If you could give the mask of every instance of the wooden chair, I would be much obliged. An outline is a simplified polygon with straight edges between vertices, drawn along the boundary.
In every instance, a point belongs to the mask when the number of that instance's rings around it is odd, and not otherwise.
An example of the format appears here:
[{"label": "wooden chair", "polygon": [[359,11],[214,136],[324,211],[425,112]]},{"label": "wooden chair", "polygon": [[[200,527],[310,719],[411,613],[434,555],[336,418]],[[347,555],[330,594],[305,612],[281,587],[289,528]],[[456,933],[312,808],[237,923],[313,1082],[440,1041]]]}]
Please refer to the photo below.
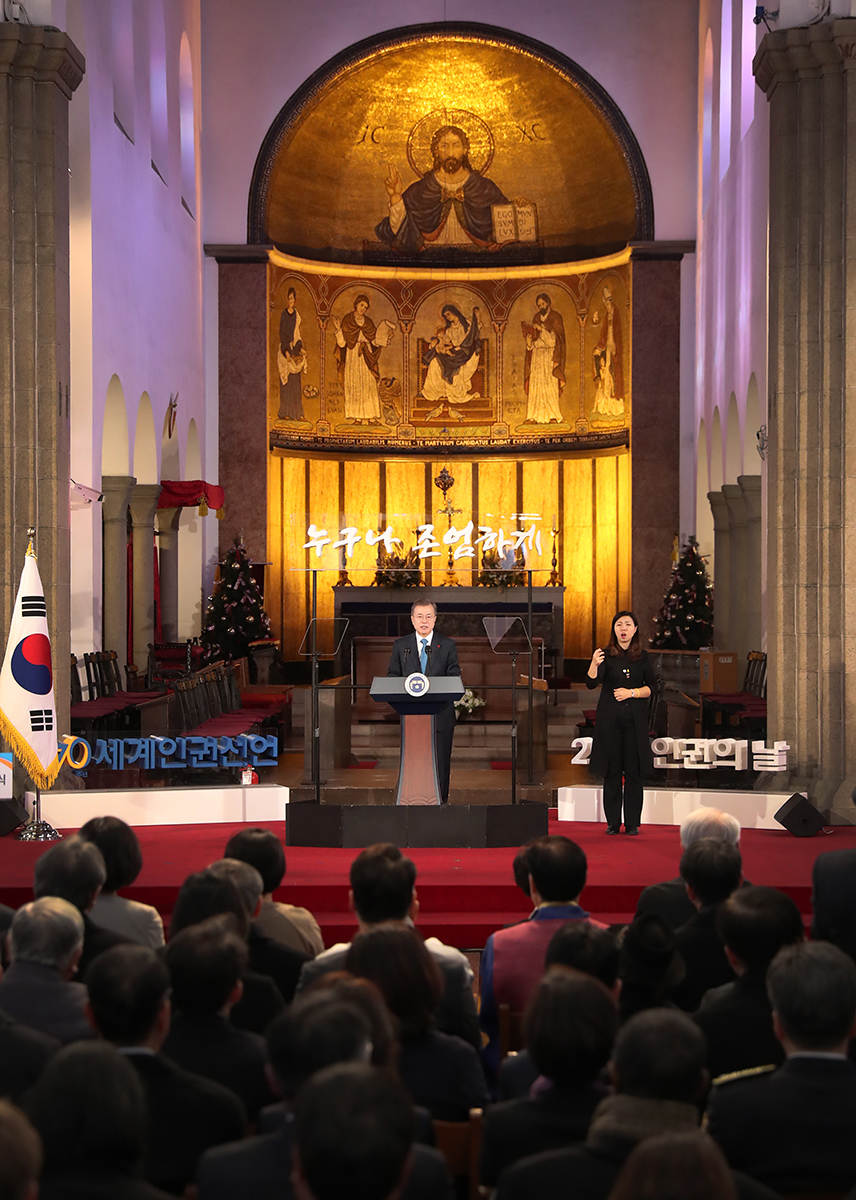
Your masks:
[{"label": "wooden chair", "polygon": [[71,704],[77,704],[82,703],[83,699],[82,690],[78,666],[78,659],[73,653],[70,656],[71,674]]},{"label": "wooden chair", "polygon": [[501,1058],[505,1058],[513,1051],[518,1051],[524,1048],[523,1033],[523,1012],[512,1010],[508,1004],[500,1003],[498,1007],[500,1052]]},{"label": "wooden chair", "polygon": [[483,1121],[483,1110],[479,1108],[469,1109],[469,1120],[461,1122],[433,1121],[436,1147],[443,1154],[453,1180],[468,1178],[468,1200],[480,1200],[481,1195],[486,1195],[479,1186],[479,1166]]},{"label": "wooden chair", "polygon": [[735,731],[753,733],[757,736],[765,734],[767,713],[766,698],[767,655],[760,651],[750,651],[747,657],[747,666],[741,691],[734,693],[703,693],[700,698],[702,707],[701,718],[703,733],[707,736],[733,736]]}]

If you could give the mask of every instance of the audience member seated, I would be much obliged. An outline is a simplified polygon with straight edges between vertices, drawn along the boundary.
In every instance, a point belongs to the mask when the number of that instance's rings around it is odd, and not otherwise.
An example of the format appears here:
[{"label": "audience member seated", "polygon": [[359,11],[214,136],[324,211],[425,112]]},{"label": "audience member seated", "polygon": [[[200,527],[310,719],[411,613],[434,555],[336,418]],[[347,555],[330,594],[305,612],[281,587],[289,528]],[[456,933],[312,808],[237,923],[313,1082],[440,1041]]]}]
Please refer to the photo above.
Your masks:
[{"label": "audience member seated", "polygon": [[308,960],[308,956],[287,946],[265,934],[257,927],[256,918],[261,910],[263,883],[260,873],[248,863],[235,859],[224,858],[211,864],[208,869],[221,879],[231,880],[235,885],[249,920],[247,940],[250,969],[273,980],[286,1003],[290,1003],[294,996],[302,966]]},{"label": "audience member seated", "polygon": [[686,975],[683,982],[672,988],[670,995],[679,1008],[691,1013],[697,1010],[706,991],[734,981],[735,976],[716,929],[717,907],[739,887],[742,874],[741,852],[725,841],[707,838],[696,841],[684,853],[681,860],[681,874],[686,883],[687,893],[697,911],[694,917],[675,934],[675,945],[686,965]]},{"label": "audience member seated", "polygon": [[[577,921],[561,926],[554,935],[548,946],[545,959],[545,969],[558,965],[569,967],[600,980],[617,1000],[622,986],[618,979],[619,953],[615,938],[610,930],[601,928],[587,922]],[[540,1073],[525,1048],[518,1053],[508,1055],[500,1065],[497,1094],[501,1101],[527,1096]]]},{"label": "audience member seated", "polygon": [[671,1200],[735,1200],[736,1190],[727,1163],[717,1145],[707,1134],[700,1132],[661,1134],[638,1144],[624,1165],[608,1200]]},{"label": "audience member seated", "polygon": [[[497,1070],[499,1057],[499,1028],[498,1005],[507,1003],[513,1011],[523,1012],[544,970],[547,946],[558,928],[569,921],[590,920],[589,914],[580,907],[579,900],[586,881],[587,865],[585,854],[577,844],[562,836],[550,836],[539,838],[525,849],[525,861],[529,871],[529,885],[534,911],[526,921],[498,931],[488,937],[480,962],[480,1024],[490,1039],[485,1058],[493,1071]],[[598,921],[591,924],[604,928]]]},{"label": "audience member seated", "polygon": [[620,957],[619,974],[621,982],[619,1009],[622,1025],[638,1012],[661,1007],[676,1008],[667,995],[670,988],[680,984],[685,979],[686,971],[683,959],[675,947],[675,937],[664,921],[655,912],[636,916],[624,930],[620,942]]},{"label": "audience member seated", "polygon": [[[234,919],[236,931],[246,943],[249,935],[250,921],[246,905],[232,879],[224,879],[209,869],[191,875],[184,881],[177,897],[170,923],[170,938],[187,928],[218,915],[229,915]],[[249,948],[247,957],[242,975],[242,992],[240,998],[231,1011],[231,1023],[241,1029],[261,1034],[284,1007],[285,1001],[279,989],[270,977],[249,968]]]},{"label": "audience member seated", "polygon": [[199,1158],[207,1148],[243,1137],[248,1119],[242,1103],[227,1087],[178,1067],[160,1052],[170,1027],[170,977],[166,965],[150,947],[129,944],[104,952],[93,964],[87,976],[90,1017],[97,1032],[125,1055],[137,1074],[144,1091],[148,1120],[148,1129],[144,1171],[145,1179],[164,1190],[181,1196],[195,1178]]},{"label": "audience member seated", "polygon": [[244,985],[242,981],[247,959],[247,945],[235,930],[235,918],[224,914],[190,926],[170,938],[164,953],[171,980],[173,1015],[169,1033],[163,1045],[163,1053],[186,1070],[209,1078],[229,1088],[243,1101],[250,1119],[254,1121],[261,1108],[275,1101],[267,1079],[265,1042],[260,1035],[235,1027],[229,1020],[230,1009],[240,1001]]},{"label": "audience member seated", "polygon": [[225,847],[224,858],[238,859],[256,868],[262,877],[263,889],[261,910],[254,923],[262,933],[310,958],[323,952],[324,946],[320,928],[314,916],[305,908],[272,900],[273,893],[281,884],[286,872],[286,861],[282,844],[272,831],[262,828],[249,828],[234,834]]},{"label": "audience member seated", "polygon": [[[402,854],[399,848],[390,843],[378,843],[363,850],[351,864],[350,875],[349,908],[357,915],[359,932],[364,932],[378,925],[394,923],[411,928],[418,914],[419,903],[415,888],[416,868],[413,862]],[[458,950],[431,937],[424,944],[443,973],[444,989],[436,1020],[439,1031],[459,1036],[479,1050],[482,1043],[472,986],[473,974],[465,956]],[[324,973],[343,969],[349,945],[341,942],[327,950],[302,968],[298,992],[307,987]]]},{"label": "audience member seated", "polygon": [[[343,1062],[366,1063],[372,1051],[372,1026],[362,1011],[353,1004],[340,999],[332,988],[303,995],[271,1025],[266,1038],[271,1069],[283,1097],[284,1118],[270,1131],[232,1145],[211,1150],[203,1156],[198,1173],[198,1200],[244,1200],[251,1182],[253,1200],[288,1200],[292,1193],[287,1187],[293,1152],[293,1104],[303,1086],[321,1069]],[[429,1200],[450,1195],[451,1185],[442,1155],[420,1146],[414,1152],[413,1169],[403,1195],[405,1200]]]},{"label": "audience member seated", "polygon": [[7,1101],[0,1099],[0,1199],[5,1200],[36,1200],[38,1192],[38,1181],[42,1166],[42,1150],[40,1138],[24,1113]]},{"label": "audience member seated", "polygon": [[[388,1071],[398,1079],[398,1059],[400,1048],[397,1022],[390,1012],[378,987],[368,979],[358,978],[345,971],[327,973],[316,980],[304,994],[306,996],[328,991],[341,1001],[355,1005],[364,1014],[371,1027],[372,1052],[370,1063]],[[416,1142],[433,1147],[435,1138],[431,1114],[423,1106],[414,1106],[416,1117]],[[276,1121],[277,1106],[272,1106],[260,1115],[259,1131],[263,1122]]]},{"label": "audience member seated", "polygon": [[6,947],[6,935],[10,926],[16,910],[4,904],[0,904],[0,965],[6,966],[8,962]]},{"label": "audience member seated", "polygon": [[106,816],[91,819],[82,826],[79,832],[81,838],[96,845],[101,852],[105,862],[106,878],[91,911],[91,919],[100,927],[121,935],[133,942],[158,949],[164,944],[163,922],[156,908],[118,895],[119,889],[129,887],[139,876],[143,863],[141,848],[134,830],[118,817]]},{"label": "audience member seated", "polygon": [[56,897],[45,897],[22,906],[15,914],[8,937],[11,963],[0,981],[0,1009],[10,1017],[63,1043],[95,1037],[85,1013],[88,992],[81,982],[72,982],[81,956],[84,934],[84,920],[78,909],[67,901]]},{"label": "audience member seated", "polygon": [[20,1022],[0,1010],[0,1096],[17,1103],[21,1097],[37,1079],[47,1063],[61,1044],[58,1039]]},{"label": "audience member seated", "polygon": [[737,977],[733,982],[707,992],[695,1019],[705,1035],[708,1048],[708,1068],[714,1081],[721,1075],[761,1066],[778,1065],[784,1060],[784,1051],[773,1030],[772,1010],[766,987],[766,971],[781,947],[801,942],[805,937],[801,915],[794,901],[781,892],[769,887],[741,887],[720,906],[715,925],[728,960]]},{"label": "audience member seated", "polygon": [[[376,1068],[351,1064],[327,1068],[312,1079],[297,1098],[295,1121],[294,1189],[297,1200],[340,1200],[346,1196],[354,1200],[388,1200],[409,1195],[410,1165],[413,1161],[413,1114],[401,1085]],[[438,1200],[451,1191],[437,1192]]]},{"label": "audience member seated", "polygon": [[38,1194],[39,1200],[172,1200],[167,1194],[138,1177],[144,1153],[146,1113],[143,1090],[131,1065],[112,1047],[100,1041],[64,1047],[50,1063],[25,1102],[29,1116],[43,1143],[44,1167]]},{"label": "audience member seated", "polygon": [[487,1109],[484,1119],[479,1181],[485,1186],[495,1186],[502,1169],[527,1156],[583,1140],[595,1109],[607,1092],[597,1079],[609,1059],[619,1022],[615,997],[599,980],[563,966],[552,966],[538,985],[526,1012],[524,1033],[527,1049],[541,1077],[530,1096],[499,1103]]},{"label": "audience member seated", "polygon": [[428,1109],[434,1119],[467,1121],[470,1107],[483,1107],[490,1100],[479,1057],[473,1047],[459,1038],[434,1030],[434,1018],[443,992],[443,982],[440,970],[416,930],[393,925],[375,927],[357,935],[348,951],[345,967],[351,974],[371,980],[378,986],[390,1011],[399,1022],[401,1049],[398,1066],[400,1076],[414,1103]]},{"label": "audience member seated", "polygon": [[[637,903],[636,916],[655,912],[673,932],[694,918],[696,910],[687,893],[685,881],[680,875],[675,879],[644,888]],[[739,821],[733,815],[710,808],[699,808],[687,815],[680,827],[680,839],[682,851],[687,849],[695,842],[704,838],[711,838],[724,841],[737,848],[739,843],[741,829]]]},{"label": "audience member seated", "polygon": [[[595,1111],[583,1145],[538,1154],[510,1166],[500,1177],[495,1200],[606,1200],[624,1165],[637,1144],[660,1134],[693,1132],[698,1129],[701,1103],[710,1082],[705,1066],[705,1048],[702,1034],[688,1015],[675,1010],[653,1009],[633,1016],[617,1035],[610,1071],[615,1094],[605,1098]],[[745,1176],[732,1173],[740,1200],[770,1198],[770,1193]]]},{"label": "audience member seated", "polygon": [[[832,942],[856,961],[856,849],[840,849],[820,854],[814,861],[812,876],[813,885],[812,896],[813,919],[811,927],[811,939]],[[856,805],[856,788],[850,798]]]},{"label": "audience member seated", "polygon": [[90,914],[106,879],[106,869],[102,853],[95,844],[75,835],[54,844],[37,859],[34,870],[34,895],[36,899],[49,896],[59,897],[74,905],[82,914],[84,925],[83,949],[78,966],[79,977],[84,980],[88,966],[98,954],[115,945],[127,942],[128,938],[101,927],[92,920]]},{"label": "audience member seated", "polygon": [[829,943],[817,942],[784,947],[768,968],[767,983],[776,1035],[782,1042],[787,1058],[780,1068],[722,1082],[711,1091],[708,1112],[708,1131],[719,1143],[732,1167],[746,1172],[780,1193],[848,1190],[856,1181],[856,1068],[847,1057],[848,1044],[856,1023],[856,966],[845,953]]}]

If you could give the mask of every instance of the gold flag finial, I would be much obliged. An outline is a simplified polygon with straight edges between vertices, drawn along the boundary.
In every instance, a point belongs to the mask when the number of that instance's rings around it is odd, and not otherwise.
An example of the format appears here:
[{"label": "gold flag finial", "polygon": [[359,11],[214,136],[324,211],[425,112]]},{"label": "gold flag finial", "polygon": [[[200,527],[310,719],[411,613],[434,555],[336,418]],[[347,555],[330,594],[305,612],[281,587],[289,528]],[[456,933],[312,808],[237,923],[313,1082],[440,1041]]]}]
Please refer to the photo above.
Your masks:
[{"label": "gold flag finial", "polygon": [[34,544],[33,544],[36,533],[35,527],[29,526],[27,530],[27,535],[29,540],[26,555],[35,557]]}]

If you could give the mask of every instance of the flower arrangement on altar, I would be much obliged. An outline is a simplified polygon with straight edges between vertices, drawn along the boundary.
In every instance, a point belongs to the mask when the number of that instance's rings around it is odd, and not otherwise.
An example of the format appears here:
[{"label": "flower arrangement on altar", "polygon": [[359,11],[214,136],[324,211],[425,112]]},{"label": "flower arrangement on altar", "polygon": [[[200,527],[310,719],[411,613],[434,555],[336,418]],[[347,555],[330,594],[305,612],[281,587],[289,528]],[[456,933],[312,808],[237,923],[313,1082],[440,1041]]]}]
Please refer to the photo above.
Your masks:
[{"label": "flower arrangement on altar", "polygon": [[422,583],[421,569],[419,555],[416,548],[412,548],[405,554],[398,554],[379,550],[377,568],[375,572],[374,586],[398,588],[420,587]]},{"label": "flower arrangement on altar", "polygon": [[476,695],[471,689],[467,688],[462,697],[454,702],[454,706],[456,719],[461,719],[470,716],[478,708],[485,706],[486,702],[484,699]]},{"label": "flower arrangement on altar", "polygon": [[522,551],[519,547],[513,556],[508,551],[501,557],[496,549],[485,551],[482,556],[482,566],[478,576],[477,585],[485,587],[504,587],[525,585],[526,579],[526,568],[525,559]]}]

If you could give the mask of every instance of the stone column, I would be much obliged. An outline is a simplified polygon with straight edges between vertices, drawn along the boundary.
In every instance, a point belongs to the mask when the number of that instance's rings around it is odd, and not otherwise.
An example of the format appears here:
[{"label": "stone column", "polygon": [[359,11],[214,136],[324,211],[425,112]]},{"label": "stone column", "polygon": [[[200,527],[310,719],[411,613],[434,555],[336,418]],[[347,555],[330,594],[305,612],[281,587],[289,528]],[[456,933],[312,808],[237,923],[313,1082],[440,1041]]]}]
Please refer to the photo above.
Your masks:
[{"label": "stone column", "polygon": [[102,549],[103,573],[103,649],[116,651],[121,664],[127,659],[127,516],[130,493],[137,480],[133,477],[121,476],[102,476],[101,485],[103,496],[102,507],[103,529]]},{"label": "stone column", "polygon": [[791,778],[777,777],[777,786],[808,787],[818,807],[839,806],[853,818],[848,796],[856,780],[856,477],[853,466],[856,441],[856,20],[848,19],[767,33],[756,56],[753,70],[770,106],[769,250],[768,551],[768,736],[790,743]]},{"label": "stone column", "polygon": [[725,484],[721,490],[728,510],[728,527],[729,587],[728,596],[729,628],[731,644],[726,648],[735,651],[742,666],[748,652],[746,624],[744,619],[746,599],[747,531],[744,495],[738,484]]},{"label": "stone column", "polygon": [[156,520],[158,539],[162,634],[164,641],[178,641],[178,549],[180,508],[165,508],[156,510]]},{"label": "stone column", "polygon": [[69,488],[69,289],[68,102],[82,78],[85,60],[65,33],[44,27],[3,21],[0,25],[0,290],[0,577],[0,627],[4,643],[26,551],[28,525],[36,528],[35,547],[45,595],[52,649],[58,732],[68,731],[70,697]]},{"label": "stone column", "polygon": [[722,491],[708,493],[714,524],[714,644],[717,650],[727,652],[732,650],[731,635],[730,600],[731,592],[730,568],[731,564],[730,549],[729,516],[727,501]]},{"label": "stone column", "polygon": [[129,506],[132,520],[133,562],[133,638],[134,660],[141,673],[146,669],[148,645],[154,641],[153,551],[154,539],[154,516],[161,488],[160,484],[138,484],[134,485]]},{"label": "stone column", "polygon": [[670,579],[673,538],[679,532],[680,458],[680,368],[681,258],[694,250],[694,243],[634,243],[632,253],[632,382],[630,447],[632,466],[632,551],[631,588],[632,606],[645,630],[651,629]]},{"label": "stone column", "polygon": [[742,491],[746,523],[745,556],[745,590],[743,602],[742,617],[746,632],[746,651],[762,649],[761,561],[762,553],[761,519],[762,503],[762,479],[760,475],[738,477],[738,484]]}]

